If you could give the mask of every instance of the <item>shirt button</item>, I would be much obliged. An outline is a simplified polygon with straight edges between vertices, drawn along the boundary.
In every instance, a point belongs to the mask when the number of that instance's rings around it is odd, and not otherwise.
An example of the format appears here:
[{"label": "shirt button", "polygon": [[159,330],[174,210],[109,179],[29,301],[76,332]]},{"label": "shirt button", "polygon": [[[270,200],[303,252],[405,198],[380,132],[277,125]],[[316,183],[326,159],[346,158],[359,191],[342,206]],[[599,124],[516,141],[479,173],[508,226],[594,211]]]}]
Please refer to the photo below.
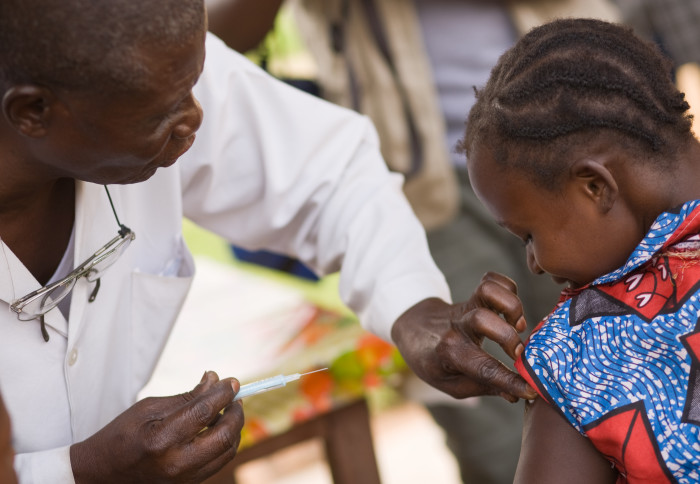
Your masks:
[{"label": "shirt button", "polygon": [[76,362],[78,357],[78,353],[77,349],[73,349],[70,353],[69,355],[68,362],[69,366],[73,366]]}]

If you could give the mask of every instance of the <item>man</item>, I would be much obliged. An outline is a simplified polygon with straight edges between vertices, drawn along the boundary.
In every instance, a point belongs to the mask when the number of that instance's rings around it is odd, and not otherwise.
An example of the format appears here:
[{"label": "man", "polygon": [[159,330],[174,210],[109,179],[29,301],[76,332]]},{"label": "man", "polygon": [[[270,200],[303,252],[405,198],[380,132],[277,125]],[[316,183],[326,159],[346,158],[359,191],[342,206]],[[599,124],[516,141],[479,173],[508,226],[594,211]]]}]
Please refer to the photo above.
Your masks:
[{"label": "man", "polygon": [[7,310],[0,312],[0,387],[12,419],[17,473],[24,482],[199,482],[234,457],[244,416],[238,403],[231,403],[239,384],[208,371],[192,392],[133,403],[151,373],[188,290],[193,272],[192,259],[180,236],[182,215],[244,247],[269,249],[296,256],[321,274],[341,269],[340,293],[368,329],[396,343],[415,373],[451,395],[498,394],[511,401],[536,395],[522,380],[480,349],[483,336],[498,341],[512,358],[522,350],[517,331],[526,325],[512,281],[492,274],[468,303],[450,305],[446,283],[430,258],[423,231],[402,194],[401,178],[387,171],[379,153],[375,133],[365,119],[278,83],[207,34],[202,0],[161,0],[93,2],[82,0],[7,0],[0,5],[0,82],[3,116],[0,122],[0,299]]},{"label": "man", "polygon": [[676,83],[690,105],[695,134],[700,133],[700,64],[700,37],[697,26],[700,21],[700,2],[690,0],[615,0],[620,8],[623,22],[632,27],[638,35],[659,44],[664,52],[673,60]]}]

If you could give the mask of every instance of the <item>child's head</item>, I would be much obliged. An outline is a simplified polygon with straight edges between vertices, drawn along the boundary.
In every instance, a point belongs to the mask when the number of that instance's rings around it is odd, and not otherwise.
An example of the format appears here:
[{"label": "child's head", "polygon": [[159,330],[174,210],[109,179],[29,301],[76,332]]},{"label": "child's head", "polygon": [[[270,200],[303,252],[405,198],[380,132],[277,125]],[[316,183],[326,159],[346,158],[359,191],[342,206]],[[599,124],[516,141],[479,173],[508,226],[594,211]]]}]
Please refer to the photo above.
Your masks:
[{"label": "child's head", "polygon": [[532,30],[499,60],[470,114],[461,148],[467,154],[470,176],[476,193],[500,223],[527,243],[528,260],[534,272],[547,272],[559,279],[582,285],[620,266],[644,235],[661,207],[674,197],[658,194],[694,142],[687,104],[671,80],[671,63],[652,45],[637,38],[628,28],[591,19],[559,20]]}]

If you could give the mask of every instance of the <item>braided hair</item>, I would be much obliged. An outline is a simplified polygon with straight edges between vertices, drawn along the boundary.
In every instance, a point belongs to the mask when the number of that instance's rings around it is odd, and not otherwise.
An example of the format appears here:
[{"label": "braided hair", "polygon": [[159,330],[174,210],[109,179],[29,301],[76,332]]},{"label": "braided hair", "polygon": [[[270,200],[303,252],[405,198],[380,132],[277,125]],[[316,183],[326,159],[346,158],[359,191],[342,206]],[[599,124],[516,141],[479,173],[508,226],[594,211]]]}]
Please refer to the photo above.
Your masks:
[{"label": "braided hair", "polygon": [[504,166],[517,166],[542,187],[554,190],[567,167],[567,153],[601,135],[612,136],[617,144],[634,153],[635,159],[652,161],[664,168],[670,167],[678,146],[693,138],[691,129],[692,117],[687,113],[689,106],[672,81],[672,62],[653,45],[636,37],[630,28],[593,19],[561,19],[533,29],[499,59],[485,88],[477,92],[477,100],[468,117],[465,136],[458,148],[469,157],[476,144],[487,141],[495,159]]}]

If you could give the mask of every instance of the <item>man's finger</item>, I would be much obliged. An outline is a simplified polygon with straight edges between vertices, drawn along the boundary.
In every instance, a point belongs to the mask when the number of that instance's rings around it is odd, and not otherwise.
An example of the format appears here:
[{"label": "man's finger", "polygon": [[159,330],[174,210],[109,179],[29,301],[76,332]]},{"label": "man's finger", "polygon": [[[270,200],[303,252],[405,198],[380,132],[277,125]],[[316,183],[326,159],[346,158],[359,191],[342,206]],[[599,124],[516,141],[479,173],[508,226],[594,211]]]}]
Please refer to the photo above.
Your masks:
[{"label": "man's finger", "polygon": [[517,285],[514,280],[502,274],[494,272],[486,272],[482,277],[482,282],[487,281],[495,282],[502,286],[509,291],[515,294],[519,293],[518,292]]},{"label": "man's finger", "polygon": [[462,362],[460,362],[458,369],[466,375],[463,385],[467,389],[469,383],[477,382],[485,390],[482,394],[497,395],[504,394],[526,399],[532,399],[537,396],[536,392],[531,388],[521,376],[507,368],[501,362],[484,352],[480,356],[471,358],[471,361],[462,366]]},{"label": "man's finger", "polygon": [[516,293],[509,285],[504,283],[505,277],[497,274],[493,274],[491,278],[485,280],[479,287],[476,295],[482,306],[492,309],[496,313],[503,315],[503,318],[519,332],[524,331],[527,327],[522,304]]},{"label": "man's finger", "polygon": [[460,332],[473,341],[479,340],[483,337],[487,338],[499,344],[503,349],[511,358],[516,359],[522,350],[522,342],[516,330],[499,316],[486,308],[477,308],[472,311],[465,320],[455,323]]},{"label": "man's finger", "polygon": [[233,402],[227,406],[217,423],[198,434],[193,443],[202,458],[201,466],[204,473],[214,472],[234,457],[240,443],[241,430],[244,424],[244,416],[242,406],[240,402]]},{"label": "man's finger", "polygon": [[212,386],[212,385],[220,380],[217,373],[213,371],[205,371],[203,376],[200,382],[195,386],[193,390],[183,393],[179,395],[182,399],[188,402],[192,400]]},{"label": "man's finger", "polygon": [[188,442],[204,428],[214,422],[221,410],[231,403],[235,394],[232,384],[230,380],[222,380],[212,384],[204,390],[196,388],[191,394],[195,395],[193,399],[181,406],[170,415],[162,419],[164,428],[171,429],[177,442]]}]

